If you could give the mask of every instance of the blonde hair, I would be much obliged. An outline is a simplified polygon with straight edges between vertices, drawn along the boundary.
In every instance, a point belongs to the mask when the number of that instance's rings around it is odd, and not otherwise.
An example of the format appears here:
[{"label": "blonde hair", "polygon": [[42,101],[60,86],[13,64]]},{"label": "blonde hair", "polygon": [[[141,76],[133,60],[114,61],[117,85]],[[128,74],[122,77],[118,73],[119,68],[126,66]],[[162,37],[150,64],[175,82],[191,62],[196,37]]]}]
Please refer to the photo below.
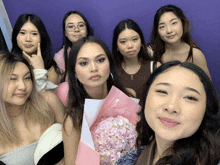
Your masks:
[{"label": "blonde hair", "polygon": [[21,107],[25,110],[23,111],[25,118],[25,123],[29,129],[28,123],[40,124],[42,133],[51,125],[55,122],[55,115],[45,99],[37,92],[35,85],[35,81],[33,72],[28,62],[22,57],[18,55],[12,53],[4,52],[0,52],[0,147],[4,147],[12,145],[17,145],[21,143],[21,139],[19,133],[15,128],[10,117],[7,112],[7,108],[5,103],[3,99],[3,94],[9,83],[11,74],[12,74],[15,67],[18,62],[21,62],[25,64],[29,69],[31,73],[31,79],[33,84],[33,88],[31,93],[23,106]]}]

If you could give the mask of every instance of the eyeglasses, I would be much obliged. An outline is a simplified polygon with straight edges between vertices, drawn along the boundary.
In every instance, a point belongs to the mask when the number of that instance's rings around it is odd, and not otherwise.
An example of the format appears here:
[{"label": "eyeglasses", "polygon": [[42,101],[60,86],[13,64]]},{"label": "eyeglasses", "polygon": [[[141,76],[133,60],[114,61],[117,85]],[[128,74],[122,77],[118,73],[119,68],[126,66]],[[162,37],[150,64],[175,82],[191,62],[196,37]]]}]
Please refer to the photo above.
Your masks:
[{"label": "eyeglasses", "polygon": [[[69,32],[75,31],[76,30],[76,26],[74,24],[70,24],[66,26],[66,30]],[[86,27],[85,23],[82,22],[77,24],[77,28],[80,30],[85,30],[86,28]]]}]

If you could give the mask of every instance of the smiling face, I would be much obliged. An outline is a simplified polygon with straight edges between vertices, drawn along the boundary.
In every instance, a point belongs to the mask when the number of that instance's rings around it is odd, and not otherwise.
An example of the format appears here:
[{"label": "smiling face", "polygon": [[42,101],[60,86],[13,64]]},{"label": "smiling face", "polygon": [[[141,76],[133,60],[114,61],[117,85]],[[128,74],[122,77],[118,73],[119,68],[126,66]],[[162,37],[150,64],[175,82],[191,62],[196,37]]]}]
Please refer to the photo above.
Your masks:
[{"label": "smiling face", "polygon": [[77,41],[80,38],[82,38],[87,36],[87,28],[85,23],[83,19],[77,14],[72,14],[66,19],[65,24],[65,34],[66,36],[72,43]]},{"label": "smiling face", "polygon": [[109,77],[110,70],[110,66],[108,58],[105,52],[101,46],[99,44],[95,43],[85,43],[81,48],[78,53],[76,61],[75,70],[76,76],[81,83],[82,83],[85,88],[97,87],[105,84],[106,85],[108,77]]},{"label": "smiling face", "polygon": [[172,12],[167,12],[163,14],[162,14],[159,20],[158,28],[158,32],[161,38],[165,43],[170,44],[177,43],[175,42],[181,41],[181,38],[183,34],[183,27],[182,22],[179,17],[178,17]]},{"label": "smiling face", "polygon": [[38,42],[39,44],[41,40],[39,32],[35,25],[29,21],[25,23],[20,30],[17,36],[17,42],[18,46],[21,50],[26,52],[28,54],[32,54],[37,51]]},{"label": "smiling face", "polygon": [[189,137],[197,131],[200,126],[203,119],[206,108],[206,95],[204,87],[199,78],[195,73],[185,68],[178,66],[176,66],[169,69],[156,77],[149,90],[148,95],[146,99],[145,106],[145,117],[149,126],[150,126],[155,133],[156,139],[160,138],[166,141],[173,142],[179,139]]},{"label": "smiling face", "polygon": [[140,52],[141,46],[141,40],[139,34],[135,31],[131,29],[125,29],[120,33],[118,37],[117,44],[118,49],[125,59],[126,58],[138,58],[138,53]]},{"label": "smiling face", "polygon": [[32,91],[33,85],[31,78],[31,74],[29,69],[28,68],[24,63],[20,62],[18,62],[15,66],[14,70],[7,85],[5,85],[4,93],[3,96],[3,100],[7,103],[11,105],[23,105],[26,101],[27,99],[30,95]]}]

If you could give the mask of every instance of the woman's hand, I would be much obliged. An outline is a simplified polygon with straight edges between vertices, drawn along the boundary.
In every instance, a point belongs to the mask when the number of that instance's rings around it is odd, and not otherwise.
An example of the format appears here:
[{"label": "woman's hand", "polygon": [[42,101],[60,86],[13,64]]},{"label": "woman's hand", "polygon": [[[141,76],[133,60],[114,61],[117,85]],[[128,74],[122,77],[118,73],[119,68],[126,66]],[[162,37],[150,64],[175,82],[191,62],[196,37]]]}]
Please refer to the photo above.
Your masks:
[{"label": "woman's hand", "polygon": [[29,63],[34,69],[45,69],[44,62],[44,61],[42,57],[41,52],[40,43],[38,43],[37,54],[32,54],[31,56],[29,55],[23,51],[23,56]]}]

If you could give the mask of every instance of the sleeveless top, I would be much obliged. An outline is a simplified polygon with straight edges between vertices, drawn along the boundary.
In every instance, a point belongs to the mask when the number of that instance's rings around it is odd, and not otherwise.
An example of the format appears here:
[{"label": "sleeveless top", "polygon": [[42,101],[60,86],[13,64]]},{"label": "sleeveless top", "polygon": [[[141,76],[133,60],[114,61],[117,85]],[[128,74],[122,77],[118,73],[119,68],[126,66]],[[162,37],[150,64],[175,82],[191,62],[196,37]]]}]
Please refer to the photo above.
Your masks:
[{"label": "sleeveless top", "polygon": [[0,155],[0,160],[6,164],[7,165],[34,165],[34,153],[38,143],[38,141],[33,143],[32,143],[28,145],[15,150],[5,154],[1,156]]},{"label": "sleeveless top", "polygon": [[136,97],[139,99],[142,93],[142,88],[144,84],[145,84],[149,77],[151,73],[151,63],[150,61],[145,64],[142,64],[138,72],[137,73],[132,75],[132,76],[124,71],[124,70],[121,66],[121,64],[118,68],[118,72],[117,72],[120,79],[121,83],[124,87],[133,89],[136,93]]}]

